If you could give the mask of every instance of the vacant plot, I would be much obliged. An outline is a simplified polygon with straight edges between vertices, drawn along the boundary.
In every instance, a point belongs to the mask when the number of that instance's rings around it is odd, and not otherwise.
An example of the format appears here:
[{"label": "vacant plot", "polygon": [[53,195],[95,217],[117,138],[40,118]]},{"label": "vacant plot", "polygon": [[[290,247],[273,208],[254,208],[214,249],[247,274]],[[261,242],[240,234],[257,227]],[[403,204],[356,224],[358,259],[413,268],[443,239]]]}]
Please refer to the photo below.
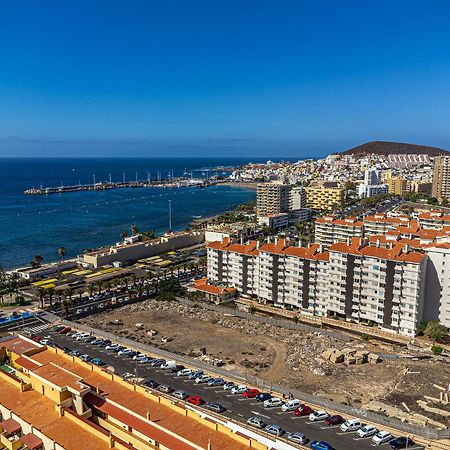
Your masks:
[{"label": "vacant plot", "polygon": [[[209,311],[199,306],[189,306],[173,302],[149,300],[144,302],[86,318],[81,321],[91,326],[161,348],[178,354],[192,356],[246,374],[255,375],[268,381],[322,396],[339,402],[376,410],[383,409],[386,413],[399,415],[408,412],[402,402],[412,411],[422,414],[427,414],[417,403],[426,396],[440,396],[433,384],[447,385],[450,379],[450,364],[435,360],[413,360],[405,350],[386,344],[356,340],[350,343],[330,338],[317,333],[298,332],[235,317],[230,309],[230,315]],[[384,356],[382,363],[356,365],[334,364],[325,360],[319,355],[328,348],[344,349],[349,347],[365,350]],[[436,415],[428,415],[431,419],[440,420]]]}]

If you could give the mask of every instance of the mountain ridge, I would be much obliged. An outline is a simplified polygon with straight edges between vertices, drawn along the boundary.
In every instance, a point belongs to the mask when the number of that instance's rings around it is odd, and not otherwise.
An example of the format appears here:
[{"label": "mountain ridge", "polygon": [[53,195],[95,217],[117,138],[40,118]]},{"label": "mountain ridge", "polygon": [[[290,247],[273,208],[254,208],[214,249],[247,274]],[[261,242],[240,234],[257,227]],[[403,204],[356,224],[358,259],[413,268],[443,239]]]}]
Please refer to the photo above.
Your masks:
[{"label": "mountain ridge", "polygon": [[429,156],[450,155],[450,151],[436,147],[406,143],[385,141],[371,141],[341,152],[342,155],[361,155],[376,154],[380,155],[399,154],[426,154]]}]

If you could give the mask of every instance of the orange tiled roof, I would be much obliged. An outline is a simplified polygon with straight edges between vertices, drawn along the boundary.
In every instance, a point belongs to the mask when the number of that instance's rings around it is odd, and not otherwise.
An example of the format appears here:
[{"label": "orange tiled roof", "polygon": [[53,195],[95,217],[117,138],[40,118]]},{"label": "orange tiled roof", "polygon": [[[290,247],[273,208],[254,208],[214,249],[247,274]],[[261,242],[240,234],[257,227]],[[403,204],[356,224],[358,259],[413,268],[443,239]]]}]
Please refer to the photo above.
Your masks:
[{"label": "orange tiled roof", "polygon": [[32,370],[32,373],[37,375],[46,380],[61,388],[70,387],[80,392],[82,389],[79,383],[83,380],[78,376],[50,362],[50,363],[42,365]]},{"label": "orange tiled roof", "polygon": [[195,287],[199,291],[206,292],[215,295],[220,295],[226,293],[232,293],[236,291],[236,289],[231,287],[222,287],[206,284],[202,284]]},{"label": "orange tiled roof", "polygon": [[13,336],[9,339],[7,339],[0,342],[0,345],[6,348],[6,349],[19,355],[33,349],[42,347],[33,341],[17,336]]}]

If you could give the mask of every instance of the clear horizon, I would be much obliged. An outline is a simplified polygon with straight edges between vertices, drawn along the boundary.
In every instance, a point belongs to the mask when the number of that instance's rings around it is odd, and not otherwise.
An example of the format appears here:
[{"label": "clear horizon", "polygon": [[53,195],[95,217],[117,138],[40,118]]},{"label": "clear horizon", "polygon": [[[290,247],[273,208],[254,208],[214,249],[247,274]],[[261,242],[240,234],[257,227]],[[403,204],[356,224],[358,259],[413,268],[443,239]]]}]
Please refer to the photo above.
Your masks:
[{"label": "clear horizon", "polygon": [[50,0],[44,4],[24,0],[2,4],[0,19],[0,156],[141,157],[216,156],[269,158],[281,153],[286,158],[320,157],[374,140],[383,140],[450,148],[450,133],[447,122],[450,112],[450,61],[448,57],[450,9],[448,2],[350,0],[344,4],[329,0],[276,2],[272,1],[188,2],[170,0],[163,2],[136,0],[132,9],[115,0],[91,2],[85,0],[61,2]]}]

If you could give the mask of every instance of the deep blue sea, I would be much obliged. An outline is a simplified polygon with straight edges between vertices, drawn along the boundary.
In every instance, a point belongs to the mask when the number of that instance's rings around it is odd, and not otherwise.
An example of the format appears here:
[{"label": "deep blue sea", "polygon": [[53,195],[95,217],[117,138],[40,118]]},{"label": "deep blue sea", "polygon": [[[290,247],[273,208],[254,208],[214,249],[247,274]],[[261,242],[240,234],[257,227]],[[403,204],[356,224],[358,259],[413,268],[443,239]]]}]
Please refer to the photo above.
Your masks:
[{"label": "deep blue sea", "polygon": [[209,216],[229,209],[256,197],[254,191],[237,187],[215,186],[204,189],[192,188],[165,189],[161,188],[133,188],[46,195],[24,195],[23,190],[41,185],[48,187],[92,182],[94,174],[97,182],[109,180],[109,173],[113,181],[121,181],[124,172],[127,180],[135,179],[137,171],[139,179],[146,179],[149,171],[152,178],[156,178],[158,170],[164,178],[172,171],[174,176],[182,176],[185,170],[197,170],[193,176],[202,176],[203,169],[220,165],[229,166],[243,164],[249,160],[198,158],[158,158],[96,159],[92,158],[78,159],[0,159],[0,221],[3,231],[0,235],[0,262],[5,269],[27,264],[36,254],[43,255],[44,262],[58,259],[57,249],[63,245],[66,249],[66,257],[74,257],[85,249],[114,243],[120,239],[120,233],[135,223],[140,230],[153,229],[161,234],[168,229],[168,199],[172,201],[172,221],[174,230],[184,229],[195,216]]}]

